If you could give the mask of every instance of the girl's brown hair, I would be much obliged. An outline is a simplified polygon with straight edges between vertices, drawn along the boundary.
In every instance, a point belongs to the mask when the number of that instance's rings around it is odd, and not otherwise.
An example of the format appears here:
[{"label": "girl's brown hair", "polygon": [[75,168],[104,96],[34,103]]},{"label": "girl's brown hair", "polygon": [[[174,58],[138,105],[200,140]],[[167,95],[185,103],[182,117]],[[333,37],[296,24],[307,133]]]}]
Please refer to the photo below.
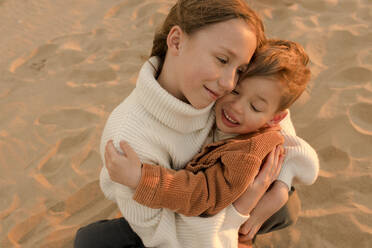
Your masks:
[{"label": "girl's brown hair", "polygon": [[272,78],[280,81],[284,87],[283,95],[282,95],[278,111],[281,111],[290,107],[298,98],[302,94],[310,80],[311,74],[310,70],[308,66],[309,58],[304,49],[299,43],[285,40],[272,39],[268,39],[264,45],[259,48],[253,56],[246,72],[241,76],[240,80],[245,80],[243,78],[259,76]]},{"label": "girl's brown hair", "polygon": [[[155,34],[151,55],[161,57],[161,65],[164,61],[167,50],[167,37],[172,27],[178,25],[183,31],[189,35],[208,25],[236,18],[240,18],[247,22],[255,33],[257,38],[257,47],[261,46],[265,41],[264,28],[262,21],[258,16],[247,4],[244,0],[178,0],[176,4],[171,9],[162,26]],[[161,71],[162,64],[158,71]]]}]

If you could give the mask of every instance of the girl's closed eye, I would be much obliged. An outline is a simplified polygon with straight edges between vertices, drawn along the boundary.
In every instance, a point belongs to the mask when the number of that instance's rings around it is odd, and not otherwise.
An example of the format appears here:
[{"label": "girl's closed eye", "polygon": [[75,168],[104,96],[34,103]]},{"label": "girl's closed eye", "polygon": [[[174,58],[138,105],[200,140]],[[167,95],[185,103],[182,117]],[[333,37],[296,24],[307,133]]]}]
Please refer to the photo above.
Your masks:
[{"label": "girl's closed eye", "polygon": [[235,89],[231,91],[231,94],[235,95],[239,95],[239,92]]},{"label": "girl's closed eye", "polygon": [[221,64],[227,64],[228,63],[228,59],[221,57],[216,57]]}]

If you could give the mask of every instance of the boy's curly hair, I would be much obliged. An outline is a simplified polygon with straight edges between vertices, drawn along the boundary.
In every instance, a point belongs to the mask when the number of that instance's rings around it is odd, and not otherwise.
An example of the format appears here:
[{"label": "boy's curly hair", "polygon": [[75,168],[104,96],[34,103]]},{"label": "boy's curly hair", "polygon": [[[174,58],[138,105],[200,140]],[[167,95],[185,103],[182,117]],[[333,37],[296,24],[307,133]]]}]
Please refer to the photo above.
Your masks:
[{"label": "boy's curly hair", "polygon": [[284,87],[284,92],[280,100],[278,111],[284,110],[290,107],[298,98],[302,94],[311,78],[311,73],[308,66],[309,58],[304,49],[300,44],[292,41],[275,39],[268,39],[266,43],[256,50],[255,54],[254,54],[247,70],[239,80],[244,80],[244,78],[259,76],[277,79],[281,82]]}]

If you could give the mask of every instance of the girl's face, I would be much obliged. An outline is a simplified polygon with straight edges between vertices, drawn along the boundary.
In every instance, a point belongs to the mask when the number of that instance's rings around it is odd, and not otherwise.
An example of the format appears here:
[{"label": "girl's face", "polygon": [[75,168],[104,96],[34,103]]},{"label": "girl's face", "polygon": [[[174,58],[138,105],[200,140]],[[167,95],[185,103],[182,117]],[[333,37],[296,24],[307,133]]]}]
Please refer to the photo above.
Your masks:
[{"label": "girl's face", "polygon": [[191,104],[194,107],[198,109],[204,108],[219,98],[229,93],[235,88],[240,72],[245,70],[256,48],[256,37],[249,25],[244,21],[237,18],[226,21],[210,25],[203,28],[190,35],[184,33],[180,41],[179,52],[174,66],[177,78],[176,82],[180,99]]},{"label": "girl's face", "polygon": [[278,119],[281,113],[277,113],[283,89],[280,82],[274,79],[263,77],[251,77],[243,80],[237,85],[236,89],[229,94],[223,97],[216,102],[215,110],[216,114],[216,123],[218,128],[225,133],[242,134],[253,132]]}]

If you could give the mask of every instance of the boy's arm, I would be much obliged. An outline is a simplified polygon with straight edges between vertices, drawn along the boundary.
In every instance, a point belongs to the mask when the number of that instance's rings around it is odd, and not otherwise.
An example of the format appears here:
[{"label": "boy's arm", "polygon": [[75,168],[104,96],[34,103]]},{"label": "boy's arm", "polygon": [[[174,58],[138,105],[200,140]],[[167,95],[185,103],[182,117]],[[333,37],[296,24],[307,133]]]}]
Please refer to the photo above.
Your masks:
[{"label": "boy's arm", "polygon": [[[144,164],[142,170],[142,176],[135,193],[134,198],[140,204],[153,208],[168,208],[174,211],[188,216],[209,215],[214,215],[234,202],[239,196],[245,192],[248,187],[254,180],[264,159],[276,146],[282,142],[282,136],[277,132],[269,132],[246,141],[246,147],[250,147],[250,152],[242,148],[235,151],[225,150],[220,153],[220,158],[206,168],[206,165],[201,166],[202,169],[193,172],[187,169],[185,170],[174,171],[158,166]],[[278,154],[282,150],[278,148]],[[193,164],[194,168],[199,166]],[[189,168],[188,164],[185,168]],[[241,213],[237,207],[237,211]]]},{"label": "boy's arm", "polygon": [[[155,165],[146,164],[140,169],[140,164],[139,159],[134,156],[130,146],[121,148],[127,156],[116,154],[113,162],[106,158],[106,166],[108,169],[112,180],[136,189],[133,199],[139,203],[148,207],[155,208],[167,208],[179,213],[189,216],[197,216],[201,214],[212,215],[217,213],[235,201],[247,188],[251,183],[258,172],[260,166],[266,154],[270,152],[268,147],[272,147],[281,142],[281,136],[277,133],[272,133],[264,136],[259,141],[273,143],[265,148],[259,146],[260,152],[254,155],[239,151],[225,151],[221,153],[220,159],[217,159],[214,164],[207,168],[194,172],[187,170],[182,170],[176,171]],[[131,165],[131,158],[133,161],[134,166]],[[110,154],[110,149],[105,152]],[[117,168],[116,171],[109,168]],[[129,182],[135,182],[133,185]]]},{"label": "boy's arm", "polygon": [[283,207],[288,200],[288,189],[286,184],[280,181],[275,181],[271,187],[263,196],[259,201],[256,206],[250,214],[250,217],[241,228],[239,232],[240,233],[246,236],[247,239],[253,239],[255,235],[258,231],[264,222],[280,209],[282,207]]},{"label": "boy's arm", "polygon": [[161,167],[156,165],[144,164],[142,170],[142,175],[140,181],[133,197],[140,204],[153,208],[167,208],[178,213],[188,216],[213,215],[230,205],[248,186],[253,180],[259,170],[259,167],[262,161],[254,156],[248,155],[242,152],[238,153],[225,152],[222,156],[222,159],[204,170],[194,173],[186,169],[182,169],[177,171]]}]

